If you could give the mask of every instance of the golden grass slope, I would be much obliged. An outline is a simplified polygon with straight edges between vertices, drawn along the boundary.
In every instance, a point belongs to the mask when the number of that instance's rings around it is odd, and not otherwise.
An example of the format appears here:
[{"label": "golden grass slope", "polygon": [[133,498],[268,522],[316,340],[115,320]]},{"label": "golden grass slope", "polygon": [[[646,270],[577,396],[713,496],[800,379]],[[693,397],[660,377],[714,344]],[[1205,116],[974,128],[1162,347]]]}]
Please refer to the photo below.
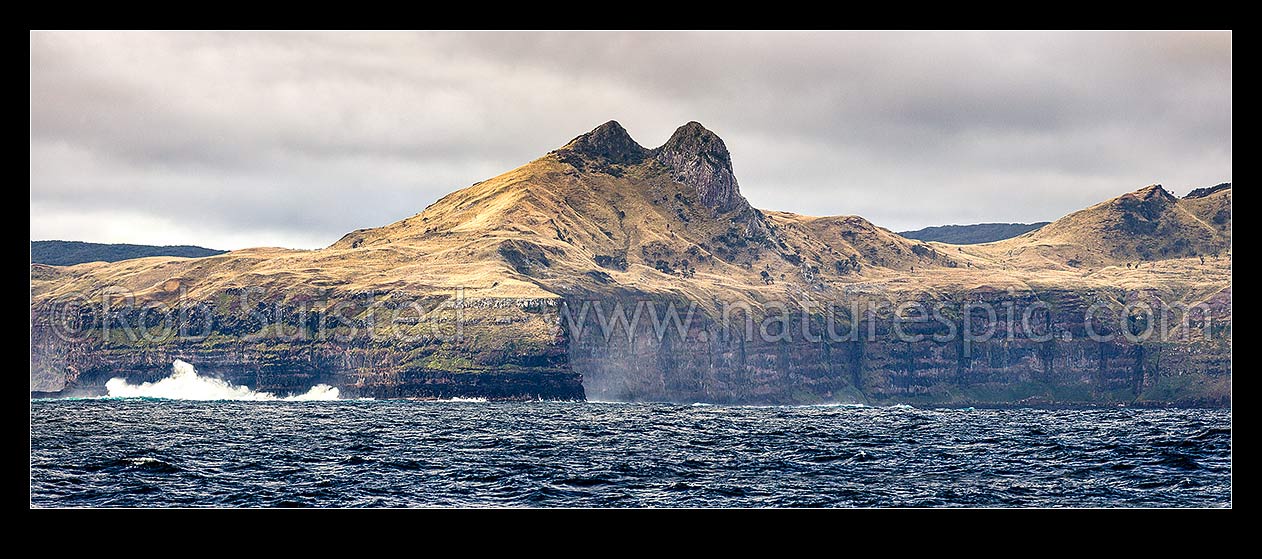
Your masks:
[{"label": "golden grass slope", "polygon": [[[1230,189],[1197,199],[1177,199],[1158,185],[1152,185],[1068,215],[1042,228],[1014,238],[979,246],[993,258],[1017,268],[1069,268],[1092,269],[1102,266],[1179,258],[1213,258],[1230,250]],[[1218,215],[1225,208],[1225,217]]]},{"label": "golden grass slope", "polygon": [[464,287],[466,298],[553,298],[574,294],[626,291],[687,298],[708,307],[717,301],[754,303],[868,291],[936,293],[972,289],[1014,290],[1099,288],[1154,289],[1196,301],[1230,288],[1230,189],[1203,198],[1179,200],[1154,185],[1074,213],[1037,231],[996,243],[962,246],[908,240],[856,216],[811,217],[783,212],[743,210],[721,213],[702,205],[696,193],[655,160],[577,169],[554,152],[516,169],[445,196],[416,215],[382,227],[352,231],[326,249],[306,251],[271,248],[248,249],[200,259],[160,257],[66,267],[32,266],[32,296],[35,301],[120,287],[143,300],[167,300],[182,294],[204,300],[230,289],[262,289],[272,298],[335,298],[341,294],[389,291],[418,295],[447,294]]}]

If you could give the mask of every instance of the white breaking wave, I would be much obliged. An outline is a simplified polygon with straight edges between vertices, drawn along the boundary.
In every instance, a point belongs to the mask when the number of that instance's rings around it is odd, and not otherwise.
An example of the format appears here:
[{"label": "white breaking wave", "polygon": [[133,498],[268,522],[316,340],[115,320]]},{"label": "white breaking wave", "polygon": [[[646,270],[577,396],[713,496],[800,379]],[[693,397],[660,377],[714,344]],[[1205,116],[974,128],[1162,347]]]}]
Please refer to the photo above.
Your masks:
[{"label": "white breaking wave", "polygon": [[152,383],[148,382],[137,385],[130,384],[124,378],[113,378],[105,384],[110,397],[134,398],[156,398],[186,400],[233,400],[256,401],[299,401],[338,400],[340,389],[324,384],[315,385],[303,394],[285,397],[279,397],[269,392],[256,392],[244,386],[238,386],[224,380],[199,376],[192,364],[177,359],[172,365],[173,373],[168,377]]}]

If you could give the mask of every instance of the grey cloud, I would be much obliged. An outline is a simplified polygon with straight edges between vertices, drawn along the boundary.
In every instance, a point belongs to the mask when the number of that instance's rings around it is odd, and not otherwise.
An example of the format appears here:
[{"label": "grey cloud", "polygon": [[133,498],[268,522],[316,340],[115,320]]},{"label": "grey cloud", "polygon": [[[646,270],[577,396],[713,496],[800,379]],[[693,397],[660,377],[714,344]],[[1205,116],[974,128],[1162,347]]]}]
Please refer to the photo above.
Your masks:
[{"label": "grey cloud", "polygon": [[108,227],[108,241],[170,243],[169,236],[202,238],[205,245],[277,244],[276,236],[319,247],[353,228],[377,225],[410,215],[447,192],[524,163],[610,118],[618,119],[643,145],[659,145],[680,123],[698,119],[726,139],[745,195],[761,207],[817,214],[860,214],[893,229],[962,222],[1048,219],[1154,181],[1181,191],[1231,178],[1231,33],[864,33],[32,33],[30,55],[32,237],[83,234],[83,225],[66,225],[77,212],[99,223],[117,216],[187,216],[167,229]]}]

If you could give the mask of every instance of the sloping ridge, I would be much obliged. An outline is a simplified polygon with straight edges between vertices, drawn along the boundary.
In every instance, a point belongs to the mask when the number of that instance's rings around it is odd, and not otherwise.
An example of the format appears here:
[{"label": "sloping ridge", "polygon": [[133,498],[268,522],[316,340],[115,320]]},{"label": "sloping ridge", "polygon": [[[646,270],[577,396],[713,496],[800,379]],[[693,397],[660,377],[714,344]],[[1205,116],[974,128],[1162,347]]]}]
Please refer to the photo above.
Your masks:
[{"label": "sloping ridge", "polygon": [[109,262],[154,256],[168,256],[194,258],[223,254],[227,251],[187,245],[162,246],[125,244],[106,244],[75,241],[44,240],[31,242],[31,263],[38,264],[65,266],[98,261]]},{"label": "sloping ridge", "polygon": [[918,230],[898,232],[905,238],[927,241],[933,241],[951,244],[978,244],[998,241],[1017,236],[1032,231],[1049,224],[1049,222],[1026,223],[982,223],[966,225],[949,225],[926,227]]},{"label": "sloping ridge", "polygon": [[1021,257],[1019,264],[1038,265],[1037,258],[1047,259],[1049,265],[1066,264],[1076,267],[1089,267],[1122,263],[1211,256],[1230,250],[1230,186],[1207,195],[1178,199],[1159,185],[1151,185],[1070,214],[1035,231],[993,244],[993,253]]}]

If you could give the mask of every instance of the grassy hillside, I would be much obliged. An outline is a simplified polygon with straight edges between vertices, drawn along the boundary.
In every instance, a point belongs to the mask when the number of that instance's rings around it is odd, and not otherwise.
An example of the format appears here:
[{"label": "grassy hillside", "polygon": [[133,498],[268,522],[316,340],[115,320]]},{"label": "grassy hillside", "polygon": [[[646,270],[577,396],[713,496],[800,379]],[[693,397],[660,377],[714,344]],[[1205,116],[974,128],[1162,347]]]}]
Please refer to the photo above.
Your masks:
[{"label": "grassy hillside", "polygon": [[[281,299],[320,298],[385,289],[409,295],[447,294],[462,287],[467,298],[548,298],[621,289],[683,297],[706,304],[719,300],[759,303],[874,289],[892,293],[984,288],[1027,290],[1035,287],[1073,289],[1116,285],[1151,286],[1197,283],[1194,295],[1230,287],[1230,259],[1213,257],[1230,248],[1230,188],[1194,199],[1178,200],[1158,186],[1147,187],[1070,215],[1040,229],[1000,242],[964,246],[907,239],[856,216],[815,217],[753,209],[736,190],[729,157],[719,138],[692,122],[664,147],[650,151],[635,144],[616,123],[609,123],[526,165],[449,194],[416,215],[385,226],[354,231],[322,250],[249,249],[193,260],[163,257],[35,270],[32,288],[36,298],[95,291],[110,285],[122,286],[143,298],[165,299],[180,291],[207,300],[241,288],[260,288]],[[1198,272],[1161,274],[1129,267],[1134,261],[1166,261],[1161,267]],[[719,176],[728,182],[697,188],[695,177]],[[661,153],[669,146],[696,146],[698,158],[684,152]]]},{"label": "grassy hillside", "polygon": [[1094,268],[1182,258],[1213,258],[1231,251],[1230,219],[1231,189],[1227,188],[1203,197],[1178,199],[1159,185],[1151,185],[1070,214],[1038,230],[1010,239],[987,245],[977,245],[989,255],[1002,261],[1007,265],[1023,268],[1046,267]]}]

